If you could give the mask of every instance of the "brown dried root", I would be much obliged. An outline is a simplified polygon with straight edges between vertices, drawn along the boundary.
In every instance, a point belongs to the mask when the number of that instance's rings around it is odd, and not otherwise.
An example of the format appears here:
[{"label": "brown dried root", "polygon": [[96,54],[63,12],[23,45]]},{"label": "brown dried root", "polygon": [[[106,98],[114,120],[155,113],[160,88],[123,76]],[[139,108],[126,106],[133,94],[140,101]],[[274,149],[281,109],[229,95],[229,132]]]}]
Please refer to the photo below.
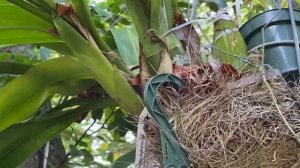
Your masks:
[{"label": "brown dried root", "polygon": [[[286,84],[282,79],[271,76],[271,79],[267,77],[265,81],[260,78],[239,87],[230,87],[227,81],[216,74],[203,85],[189,85],[187,89],[182,90],[178,93],[174,90],[169,88],[161,89],[159,96],[161,105],[166,113],[176,132],[180,142],[185,148],[194,167],[205,168],[259,168],[279,168],[290,167],[299,165],[300,153],[300,146],[295,137],[300,131],[300,116],[299,101],[294,99],[299,97],[300,85],[293,88],[288,88]],[[272,92],[270,97],[270,88]]]},{"label": "brown dried root", "polygon": [[136,157],[135,167],[138,168],[157,168],[161,167],[162,159],[162,154],[160,148],[160,137],[159,130],[155,123],[153,121],[148,115],[151,115],[146,112],[143,111],[140,117],[139,117],[135,119],[139,121],[138,126],[137,144]]}]

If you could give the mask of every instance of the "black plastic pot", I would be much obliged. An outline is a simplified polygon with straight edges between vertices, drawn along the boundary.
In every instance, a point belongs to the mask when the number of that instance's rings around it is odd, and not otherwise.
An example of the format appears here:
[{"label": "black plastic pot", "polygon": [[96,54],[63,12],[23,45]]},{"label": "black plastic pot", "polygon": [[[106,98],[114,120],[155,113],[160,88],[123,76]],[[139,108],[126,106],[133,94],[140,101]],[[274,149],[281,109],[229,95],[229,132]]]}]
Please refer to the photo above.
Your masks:
[{"label": "black plastic pot", "polygon": [[[297,60],[293,34],[290,17],[288,9],[284,9],[280,10],[273,10],[267,11],[256,16],[243,25],[240,29],[240,31],[246,42],[248,50],[251,50],[260,46],[265,45],[265,56],[264,63],[270,65],[279,69],[284,76],[290,79],[294,79],[299,77],[299,70],[300,65],[297,64]],[[298,37],[300,37],[300,12],[295,10],[294,11]],[[263,44],[263,39],[262,28],[267,24],[264,30],[264,34],[265,40]]]}]

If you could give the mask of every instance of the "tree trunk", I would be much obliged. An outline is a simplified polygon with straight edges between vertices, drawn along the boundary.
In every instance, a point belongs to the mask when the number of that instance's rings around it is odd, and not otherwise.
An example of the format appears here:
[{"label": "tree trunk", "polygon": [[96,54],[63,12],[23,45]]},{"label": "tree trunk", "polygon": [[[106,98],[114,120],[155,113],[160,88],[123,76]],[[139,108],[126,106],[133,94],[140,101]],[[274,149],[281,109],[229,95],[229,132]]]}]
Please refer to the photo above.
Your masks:
[{"label": "tree trunk", "polygon": [[[18,168],[54,168],[58,167],[58,166],[66,156],[65,150],[60,137],[57,137],[50,141],[49,145],[49,149],[46,144],[44,147],[41,148],[41,149],[31,156],[21,164]],[[49,152],[49,153],[47,152],[48,150]]]}]

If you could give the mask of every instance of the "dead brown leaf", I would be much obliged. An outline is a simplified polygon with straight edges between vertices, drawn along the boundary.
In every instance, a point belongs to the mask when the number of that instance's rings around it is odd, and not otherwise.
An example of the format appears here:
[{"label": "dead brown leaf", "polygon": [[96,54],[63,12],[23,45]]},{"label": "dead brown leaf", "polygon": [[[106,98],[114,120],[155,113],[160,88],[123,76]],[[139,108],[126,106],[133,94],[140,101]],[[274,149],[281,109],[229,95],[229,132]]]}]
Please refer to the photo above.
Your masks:
[{"label": "dead brown leaf", "polygon": [[71,15],[75,14],[75,12],[73,8],[70,4],[65,4],[67,5],[63,4],[57,4],[57,15],[59,16],[73,14]]},{"label": "dead brown leaf", "polygon": [[240,74],[239,73],[232,65],[227,63],[223,63],[219,70],[220,72],[226,76],[231,77],[234,79],[238,79],[240,78]]}]

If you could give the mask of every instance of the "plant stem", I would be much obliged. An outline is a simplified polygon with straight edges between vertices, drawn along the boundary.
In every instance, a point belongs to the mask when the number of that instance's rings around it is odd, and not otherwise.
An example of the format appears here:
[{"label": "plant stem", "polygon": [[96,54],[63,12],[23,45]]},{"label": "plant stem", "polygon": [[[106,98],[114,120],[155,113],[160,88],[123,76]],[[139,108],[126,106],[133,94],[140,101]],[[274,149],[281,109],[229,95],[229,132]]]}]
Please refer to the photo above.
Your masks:
[{"label": "plant stem", "polygon": [[96,44],[106,57],[111,63],[116,65],[119,69],[129,74],[131,73],[127,67],[122,59],[115,53],[112,50],[102,38],[101,38],[97,29],[91,18],[91,15],[89,10],[88,1],[85,1],[71,0],[71,2],[75,10],[77,15],[80,22],[88,31],[91,35]]}]

